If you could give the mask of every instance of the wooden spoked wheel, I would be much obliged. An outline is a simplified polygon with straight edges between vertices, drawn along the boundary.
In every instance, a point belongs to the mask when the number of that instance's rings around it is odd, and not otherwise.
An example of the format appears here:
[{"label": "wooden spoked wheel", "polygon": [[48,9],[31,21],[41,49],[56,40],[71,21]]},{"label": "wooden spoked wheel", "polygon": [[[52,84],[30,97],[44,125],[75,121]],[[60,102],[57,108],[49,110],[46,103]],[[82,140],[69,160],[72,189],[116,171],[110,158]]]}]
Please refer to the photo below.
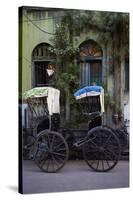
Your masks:
[{"label": "wooden spoked wheel", "polygon": [[118,162],[120,155],[120,143],[116,135],[110,130],[104,127],[98,127],[91,129],[88,133],[87,138],[86,136],[86,141],[83,146],[83,155],[86,162],[89,166],[89,167],[95,171],[100,172],[105,172],[110,170],[114,168]]},{"label": "wooden spoked wheel", "polygon": [[69,151],[68,146],[64,138],[60,133],[49,130],[45,130],[41,132],[40,132],[36,140],[35,149],[35,162],[40,169],[44,172],[47,172],[52,173],[56,172],[62,168],[68,159]]}]

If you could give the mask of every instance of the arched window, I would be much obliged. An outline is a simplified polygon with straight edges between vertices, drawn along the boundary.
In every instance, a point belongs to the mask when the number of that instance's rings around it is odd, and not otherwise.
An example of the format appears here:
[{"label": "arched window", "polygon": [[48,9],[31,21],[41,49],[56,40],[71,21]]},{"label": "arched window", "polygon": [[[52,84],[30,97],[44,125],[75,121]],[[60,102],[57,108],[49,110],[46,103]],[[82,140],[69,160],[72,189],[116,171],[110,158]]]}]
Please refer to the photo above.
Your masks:
[{"label": "arched window", "polygon": [[42,59],[45,60],[47,59],[48,60],[51,59],[49,60],[54,59],[56,58],[56,55],[53,53],[51,53],[50,48],[52,46],[47,43],[42,43],[38,45],[34,48],[32,55],[33,60],[37,60],[35,59],[40,60]]},{"label": "arched window", "polygon": [[98,85],[102,85],[102,59],[103,53],[101,48],[96,42],[92,40],[89,40],[84,42],[79,46],[80,50],[80,79],[81,87],[94,84]]},{"label": "arched window", "polygon": [[50,45],[46,43],[42,43],[38,45],[34,48],[32,55],[33,67],[33,86],[36,87],[47,86],[51,85],[51,80],[53,79],[54,73],[53,75],[49,75],[47,72],[47,70],[50,66],[51,69],[53,66],[54,70],[55,68],[56,55],[50,51]]}]

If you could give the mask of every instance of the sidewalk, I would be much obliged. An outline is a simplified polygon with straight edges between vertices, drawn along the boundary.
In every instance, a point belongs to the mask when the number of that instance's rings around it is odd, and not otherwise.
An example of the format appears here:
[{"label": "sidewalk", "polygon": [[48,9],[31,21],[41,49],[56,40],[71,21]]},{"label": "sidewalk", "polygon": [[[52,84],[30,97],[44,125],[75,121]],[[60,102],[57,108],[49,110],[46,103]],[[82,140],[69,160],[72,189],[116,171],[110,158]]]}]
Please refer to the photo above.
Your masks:
[{"label": "sidewalk", "polygon": [[61,169],[58,173],[54,173],[50,174],[41,172],[39,168],[32,162],[34,161],[24,161],[23,166],[23,183],[24,193],[37,193],[54,192],[75,191],[82,190],[99,189],[120,188],[125,187],[129,187],[129,162],[127,161],[120,161],[114,169],[108,172],[104,173],[98,173],[91,170],[83,160],[70,161],[70,159],[66,164],[63,169]]}]

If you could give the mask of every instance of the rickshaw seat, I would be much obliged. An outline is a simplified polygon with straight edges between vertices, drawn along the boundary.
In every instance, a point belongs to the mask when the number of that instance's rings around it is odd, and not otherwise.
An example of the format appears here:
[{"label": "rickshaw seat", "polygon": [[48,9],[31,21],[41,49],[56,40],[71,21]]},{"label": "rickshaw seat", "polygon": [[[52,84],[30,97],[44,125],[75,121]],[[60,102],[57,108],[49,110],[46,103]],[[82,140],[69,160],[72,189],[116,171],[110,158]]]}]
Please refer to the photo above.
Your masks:
[{"label": "rickshaw seat", "polygon": [[88,116],[90,120],[92,120],[100,116],[101,116],[101,112],[94,112],[90,113],[84,113],[82,114]]}]

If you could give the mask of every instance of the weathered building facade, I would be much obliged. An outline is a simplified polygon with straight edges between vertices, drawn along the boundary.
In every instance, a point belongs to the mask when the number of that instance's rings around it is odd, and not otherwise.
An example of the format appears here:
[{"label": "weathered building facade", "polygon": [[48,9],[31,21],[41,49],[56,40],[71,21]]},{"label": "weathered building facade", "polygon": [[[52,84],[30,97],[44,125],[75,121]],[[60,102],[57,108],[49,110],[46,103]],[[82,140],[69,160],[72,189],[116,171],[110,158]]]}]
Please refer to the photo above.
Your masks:
[{"label": "weathered building facade", "polygon": [[[113,47],[113,42],[112,38],[105,43],[99,35],[100,29],[98,32],[93,26],[89,30],[85,31],[81,31],[73,36],[73,43],[74,47],[79,48],[79,52],[77,57],[76,64],[79,71],[79,87],[94,84],[101,85],[105,88],[106,92],[105,93],[106,115],[105,119],[107,122],[111,122],[112,116],[114,114],[124,113],[124,105],[129,103],[129,59],[128,52],[120,57],[119,67],[116,67],[114,52],[112,51]],[[48,48],[53,46],[51,38],[55,36],[56,28],[57,24],[60,25],[61,19],[65,14],[65,10],[61,9],[44,8],[24,7],[20,9],[19,25],[20,29],[20,54],[19,58],[20,72],[20,90],[22,93],[29,89],[34,87],[45,86],[51,86],[51,80],[50,80],[52,76],[48,76],[47,70],[50,66],[55,64],[57,59],[56,54],[51,52]],[[116,110],[112,108],[117,101],[118,107]],[[73,14],[73,9],[68,11]],[[82,13],[79,11],[80,15]]]}]

